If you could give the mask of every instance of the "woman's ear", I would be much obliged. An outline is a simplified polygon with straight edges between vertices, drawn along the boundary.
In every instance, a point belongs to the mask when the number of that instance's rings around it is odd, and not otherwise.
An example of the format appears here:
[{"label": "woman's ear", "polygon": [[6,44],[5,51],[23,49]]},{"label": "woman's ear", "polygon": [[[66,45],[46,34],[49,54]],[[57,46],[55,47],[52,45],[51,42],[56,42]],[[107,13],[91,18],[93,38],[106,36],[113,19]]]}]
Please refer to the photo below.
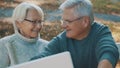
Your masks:
[{"label": "woman's ear", "polygon": [[17,28],[20,28],[21,26],[21,22],[20,22],[16,20],[16,22],[15,20]]}]

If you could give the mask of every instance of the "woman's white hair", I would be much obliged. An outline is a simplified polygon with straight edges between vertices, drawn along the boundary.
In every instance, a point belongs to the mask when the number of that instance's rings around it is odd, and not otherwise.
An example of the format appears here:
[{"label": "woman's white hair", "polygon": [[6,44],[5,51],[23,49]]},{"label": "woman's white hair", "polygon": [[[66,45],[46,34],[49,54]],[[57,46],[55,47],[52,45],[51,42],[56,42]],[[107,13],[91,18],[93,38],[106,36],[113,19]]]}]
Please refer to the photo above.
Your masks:
[{"label": "woman's white hair", "polygon": [[12,17],[13,21],[13,24],[15,32],[18,32],[18,29],[16,25],[16,21],[22,22],[26,17],[27,14],[30,9],[34,9],[37,10],[40,15],[42,20],[44,19],[44,14],[42,9],[38,6],[34,4],[32,4],[28,2],[24,2],[20,4],[14,9]]},{"label": "woman's white hair", "polygon": [[92,2],[91,4],[90,0],[67,0],[62,4],[60,5],[59,9],[63,10],[63,11],[68,8],[74,8],[74,15],[78,16],[79,17],[86,16],[90,17],[90,22],[92,23],[94,20],[93,12],[92,7]]}]

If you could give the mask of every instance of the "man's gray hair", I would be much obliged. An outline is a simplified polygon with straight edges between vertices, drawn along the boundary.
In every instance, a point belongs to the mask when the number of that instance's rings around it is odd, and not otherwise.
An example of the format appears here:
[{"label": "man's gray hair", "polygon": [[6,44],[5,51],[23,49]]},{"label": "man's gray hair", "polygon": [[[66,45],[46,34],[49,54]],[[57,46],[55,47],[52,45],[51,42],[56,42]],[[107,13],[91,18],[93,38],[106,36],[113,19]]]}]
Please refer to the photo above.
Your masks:
[{"label": "man's gray hair", "polygon": [[68,8],[74,8],[74,12],[75,10],[74,15],[75,15],[79,17],[86,16],[90,17],[90,22],[92,23],[94,20],[93,12],[92,8],[92,4],[90,0],[67,0],[62,4],[60,5],[59,9],[64,10]]},{"label": "man's gray hair", "polygon": [[13,24],[15,32],[17,31],[18,33],[18,29],[16,25],[16,21],[22,22],[26,17],[27,14],[30,9],[34,9],[38,11],[37,12],[40,14],[42,21],[44,18],[44,14],[42,9],[38,6],[34,4],[32,4],[28,2],[24,2],[20,4],[14,9],[12,17],[13,21]]}]

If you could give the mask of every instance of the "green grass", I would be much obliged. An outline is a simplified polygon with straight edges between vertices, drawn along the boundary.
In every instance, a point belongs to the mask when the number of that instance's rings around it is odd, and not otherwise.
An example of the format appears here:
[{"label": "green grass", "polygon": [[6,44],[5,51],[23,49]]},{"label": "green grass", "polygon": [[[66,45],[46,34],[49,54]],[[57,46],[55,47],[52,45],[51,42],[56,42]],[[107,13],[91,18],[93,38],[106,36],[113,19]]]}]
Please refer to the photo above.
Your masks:
[{"label": "green grass", "polygon": [[120,14],[119,10],[120,12],[120,2],[114,3],[109,0],[92,0],[93,5],[94,9],[95,12],[102,13],[108,13],[106,14],[116,13]]}]

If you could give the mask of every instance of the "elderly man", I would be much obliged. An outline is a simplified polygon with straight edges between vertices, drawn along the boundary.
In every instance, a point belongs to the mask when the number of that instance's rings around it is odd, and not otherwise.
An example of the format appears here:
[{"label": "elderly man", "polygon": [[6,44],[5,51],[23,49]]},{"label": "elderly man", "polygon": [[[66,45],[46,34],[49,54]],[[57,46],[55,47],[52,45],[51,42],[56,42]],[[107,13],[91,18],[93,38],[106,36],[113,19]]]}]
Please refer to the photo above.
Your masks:
[{"label": "elderly man", "polygon": [[43,57],[54,54],[66,51],[69,51],[71,54],[73,62],[74,68],[114,68],[116,65],[119,55],[117,47],[114,41],[110,31],[108,27],[102,24],[94,22],[94,19],[92,9],[92,5],[90,1],[88,0],[66,0],[60,7],[60,8],[63,12],[62,14],[62,18],[61,23],[62,21],[62,26],[65,30],[56,37],[52,39],[48,45],[40,55],[33,58],[31,59],[34,59],[38,58]]}]

